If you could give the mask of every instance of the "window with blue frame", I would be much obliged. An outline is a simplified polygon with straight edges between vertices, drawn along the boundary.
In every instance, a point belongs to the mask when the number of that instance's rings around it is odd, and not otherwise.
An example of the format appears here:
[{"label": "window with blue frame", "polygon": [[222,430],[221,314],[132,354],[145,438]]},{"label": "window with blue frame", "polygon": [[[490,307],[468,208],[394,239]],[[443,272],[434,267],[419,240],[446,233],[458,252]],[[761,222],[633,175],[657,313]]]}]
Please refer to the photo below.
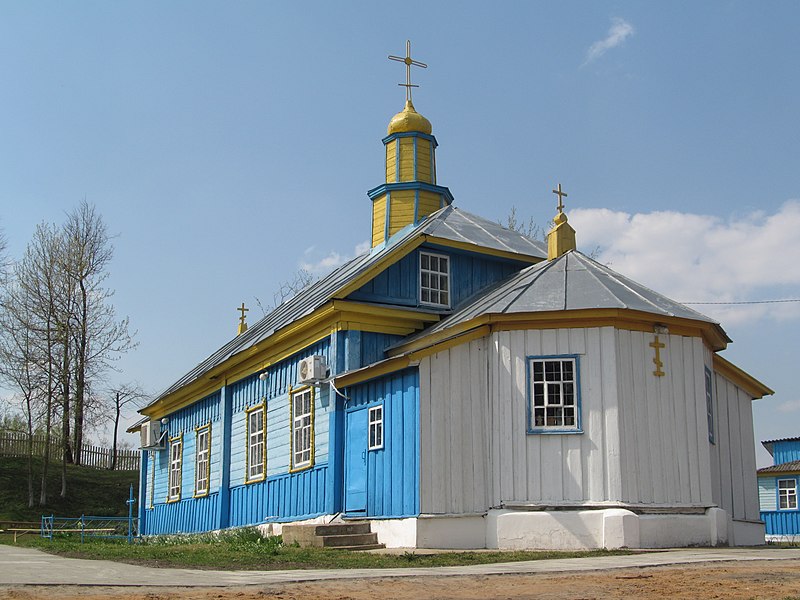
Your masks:
[{"label": "window with blue frame", "polygon": [[528,397],[529,433],[577,433],[581,431],[579,361],[577,355],[563,355],[561,356],[528,357]]},{"label": "window with blue frame", "polygon": [[200,497],[205,496],[209,494],[210,472],[210,452],[211,430],[211,424],[209,423],[196,429],[196,449],[195,472],[195,488],[194,497]]},{"label": "window with blue frame", "polygon": [[797,499],[797,481],[794,477],[789,479],[778,479],[777,483],[778,499],[778,506],[779,510],[795,510],[798,508]]},{"label": "window with blue frame", "polygon": [[712,373],[706,366],[705,371],[705,390],[707,414],[708,432],[708,439],[711,444],[715,444],[713,405],[713,393],[712,395],[713,384]]},{"label": "window with blue frame", "polygon": [[450,307],[450,262],[448,256],[426,252],[420,252],[420,300],[422,304],[445,307]]}]

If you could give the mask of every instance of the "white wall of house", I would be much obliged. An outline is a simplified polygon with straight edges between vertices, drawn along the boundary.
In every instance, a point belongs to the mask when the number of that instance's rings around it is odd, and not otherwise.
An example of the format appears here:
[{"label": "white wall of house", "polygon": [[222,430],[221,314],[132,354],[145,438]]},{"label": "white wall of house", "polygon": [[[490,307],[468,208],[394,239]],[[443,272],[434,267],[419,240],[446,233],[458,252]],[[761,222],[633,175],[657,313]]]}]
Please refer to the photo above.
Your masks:
[{"label": "white wall of house", "polygon": [[[711,364],[711,355],[700,338],[660,334],[663,377],[654,376],[653,333],[600,327],[589,328],[501,331],[425,358],[420,362],[421,508],[422,515],[481,514],[493,508],[577,508],[598,504],[664,509],[700,515],[716,503],[735,520],[758,520],[758,508],[750,397],[720,375],[715,377],[715,445],[709,442],[706,406],[704,366]],[[580,367],[582,433],[528,434],[528,412],[526,356],[578,355]],[[708,538],[718,540],[728,537],[721,533]]]}]

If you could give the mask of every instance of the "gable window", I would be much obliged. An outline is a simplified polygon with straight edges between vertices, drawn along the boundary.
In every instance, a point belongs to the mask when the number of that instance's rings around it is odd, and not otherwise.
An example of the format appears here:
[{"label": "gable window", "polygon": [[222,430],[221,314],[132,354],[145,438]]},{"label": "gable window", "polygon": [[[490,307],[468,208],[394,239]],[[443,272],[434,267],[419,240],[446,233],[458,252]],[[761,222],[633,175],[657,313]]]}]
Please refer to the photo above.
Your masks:
[{"label": "gable window", "polygon": [[181,493],[182,449],[182,435],[170,439],[169,452],[170,459],[169,466],[168,491],[168,496],[167,501],[171,502],[180,500]]},{"label": "gable window", "polygon": [[576,433],[581,431],[580,412],[579,364],[577,355],[538,357],[528,357],[528,373],[529,433]]},{"label": "gable window", "polygon": [[374,450],[383,448],[383,406],[377,406],[369,409],[369,450]]},{"label": "gable window", "polygon": [[265,450],[265,408],[263,404],[246,410],[246,421],[247,429],[246,433],[247,447],[246,483],[259,481],[263,481],[265,474],[266,453]]},{"label": "gable window", "polygon": [[421,252],[420,257],[420,302],[423,304],[450,307],[449,267],[449,258],[443,255]]},{"label": "gable window", "polygon": [[292,417],[291,428],[291,442],[292,470],[299,470],[313,466],[313,389],[309,387],[297,392],[291,393],[291,413]]},{"label": "gable window", "polygon": [[713,402],[712,389],[713,383],[711,371],[706,366],[705,371],[705,389],[708,427],[708,439],[710,443],[715,444],[713,412]]},{"label": "gable window", "polygon": [[798,509],[797,498],[797,483],[796,479],[778,479],[778,504],[779,510]]},{"label": "gable window", "polygon": [[205,496],[209,494],[210,471],[210,454],[211,432],[211,423],[196,429],[196,454],[195,477],[195,497]]}]

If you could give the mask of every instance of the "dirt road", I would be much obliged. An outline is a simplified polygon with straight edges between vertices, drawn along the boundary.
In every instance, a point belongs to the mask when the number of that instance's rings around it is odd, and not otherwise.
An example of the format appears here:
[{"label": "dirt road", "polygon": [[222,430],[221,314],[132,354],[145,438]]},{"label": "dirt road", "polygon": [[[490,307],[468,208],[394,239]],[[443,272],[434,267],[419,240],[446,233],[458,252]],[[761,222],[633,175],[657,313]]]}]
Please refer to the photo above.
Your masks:
[{"label": "dirt road", "polygon": [[70,586],[13,587],[0,589],[0,599],[29,600],[92,600],[96,598],[116,598],[130,600],[305,600],[320,599],[343,600],[443,600],[447,599],[472,600],[495,598],[518,600],[537,598],[556,599],[604,599],[611,598],[662,599],[666,598],[761,599],[800,599],[800,560],[779,560],[646,568],[583,573],[438,577],[422,577],[415,579],[391,579],[345,580],[244,587],[179,589],[166,588]]}]

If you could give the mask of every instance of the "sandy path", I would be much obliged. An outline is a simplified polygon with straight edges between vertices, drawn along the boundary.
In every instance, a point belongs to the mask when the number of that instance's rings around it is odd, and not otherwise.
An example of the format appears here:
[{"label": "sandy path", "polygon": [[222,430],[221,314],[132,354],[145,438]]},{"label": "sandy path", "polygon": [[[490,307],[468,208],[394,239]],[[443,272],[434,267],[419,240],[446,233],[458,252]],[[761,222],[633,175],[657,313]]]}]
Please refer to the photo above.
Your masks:
[{"label": "sandy path", "polygon": [[91,587],[69,586],[12,587],[0,589],[0,599],[31,600],[89,600],[95,598],[124,598],[128,600],[261,600],[273,599],[288,600],[332,599],[339,600],[442,600],[449,599],[480,600],[488,598],[519,600],[532,598],[577,599],[635,598],[639,599],[690,598],[730,599],[735,598],[800,598],[800,560],[780,560],[633,569],[567,574],[554,574],[430,577],[412,579],[337,580],[321,582],[242,587],[179,589],[129,587]]}]

